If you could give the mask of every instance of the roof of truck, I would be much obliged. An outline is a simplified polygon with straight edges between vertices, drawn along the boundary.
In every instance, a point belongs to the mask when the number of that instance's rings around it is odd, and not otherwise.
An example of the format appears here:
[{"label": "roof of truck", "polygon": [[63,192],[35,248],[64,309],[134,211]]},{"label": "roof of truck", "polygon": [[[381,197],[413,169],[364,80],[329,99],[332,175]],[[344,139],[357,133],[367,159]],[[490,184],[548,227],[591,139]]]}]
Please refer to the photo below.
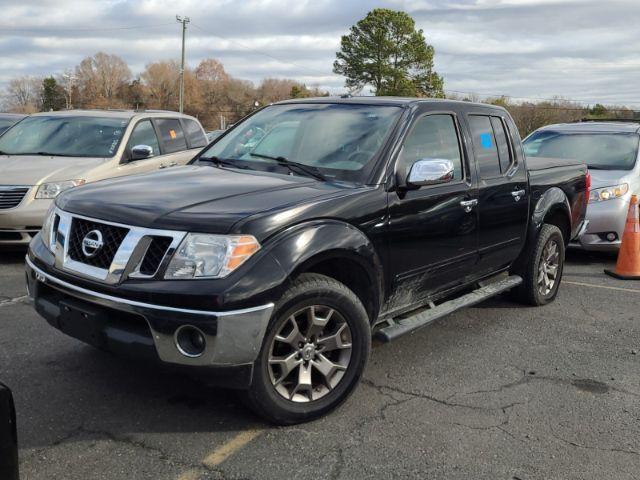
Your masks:
[{"label": "roof of truck", "polygon": [[640,133],[640,122],[632,121],[603,121],[595,122],[589,121],[585,122],[565,123],[548,125],[539,129],[538,131],[550,130],[554,131],[571,132],[600,133]]},{"label": "roof of truck", "polygon": [[479,107],[500,110],[504,110],[502,107],[489,104],[460,101],[446,99],[384,96],[328,96],[324,97],[300,98],[281,101],[275,104],[308,103],[334,103],[345,104],[368,105],[403,106],[407,106],[428,103],[436,103],[444,108],[450,105],[454,105],[458,106],[463,105],[467,107]]}]

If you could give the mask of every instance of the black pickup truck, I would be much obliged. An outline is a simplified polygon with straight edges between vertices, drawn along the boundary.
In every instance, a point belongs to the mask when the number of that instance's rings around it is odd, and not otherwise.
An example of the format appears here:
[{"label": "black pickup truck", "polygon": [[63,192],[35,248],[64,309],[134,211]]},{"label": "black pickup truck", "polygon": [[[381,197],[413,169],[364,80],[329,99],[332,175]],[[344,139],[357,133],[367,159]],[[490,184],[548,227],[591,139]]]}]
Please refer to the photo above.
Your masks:
[{"label": "black pickup truck", "polygon": [[189,165],[147,175],[109,180],[73,189],[58,197],[40,234],[31,243],[26,262],[28,286],[38,313],[60,331],[103,349],[139,355],[213,374],[225,386],[245,389],[249,405],[275,423],[288,424],[309,420],[333,409],[351,393],[365,370],[373,334],[386,342],[413,331],[454,310],[509,290],[515,299],[539,306],[555,299],[561,279],[566,244],[579,233],[584,221],[589,186],[587,168],[581,164],[543,162],[527,167],[517,129],[508,113],[500,107],[452,101],[363,97],[307,99],[273,104],[253,114],[211,143]]}]

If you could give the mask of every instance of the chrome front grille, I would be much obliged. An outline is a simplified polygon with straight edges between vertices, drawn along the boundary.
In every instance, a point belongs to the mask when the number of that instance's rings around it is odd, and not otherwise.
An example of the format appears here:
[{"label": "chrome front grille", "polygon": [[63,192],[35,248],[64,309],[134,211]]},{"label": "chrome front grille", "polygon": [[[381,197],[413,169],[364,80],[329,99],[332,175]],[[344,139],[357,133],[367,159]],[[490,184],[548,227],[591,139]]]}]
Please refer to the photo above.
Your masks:
[{"label": "chrome front grille", "polygon": [[[120,247],[129,230],[125,228],[78,218],[73,218],[70,231],[68,252],[70,258],[76,261],[100,268],[108,269],[113,261],[116,253]],[[89,232],[101,232],[104,244],[95,256],[87,256],[83,251],[82,244],[83,240]]]},{"label": "chrome front grille", "polygon": [[[128,278],[154,278],[161,273],[161,267],[167,262],[186,234],[185,232],[152,229],[120,224],[73,214],[56,209],[52,246],[54,250],[56,268],[109,284],[116,284]],[[96,251],[95,246],[89,249],[83,246],[85,238],[95,239],[100,238],[101,245]]]},{"label": "chrome front grille", "polygon": [[13,208],[19,205],[22,201],[26,195],[29,190],[29,187],[21,186],[0,186],[0,210],[5,209]]}]

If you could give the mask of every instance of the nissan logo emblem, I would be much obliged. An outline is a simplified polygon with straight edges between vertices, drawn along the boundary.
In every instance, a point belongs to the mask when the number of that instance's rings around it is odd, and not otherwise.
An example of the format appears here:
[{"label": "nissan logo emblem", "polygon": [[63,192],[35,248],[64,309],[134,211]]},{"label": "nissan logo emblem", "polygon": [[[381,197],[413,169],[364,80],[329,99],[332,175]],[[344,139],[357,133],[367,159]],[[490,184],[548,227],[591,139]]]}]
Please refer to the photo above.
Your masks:
[{"label": "nissan logo emblem", "polygon": [[98,230],[92,230],[86,234],[82,241],[82,251],[87,258],[94,257],[100,250],[104,245],[102,233]]}]

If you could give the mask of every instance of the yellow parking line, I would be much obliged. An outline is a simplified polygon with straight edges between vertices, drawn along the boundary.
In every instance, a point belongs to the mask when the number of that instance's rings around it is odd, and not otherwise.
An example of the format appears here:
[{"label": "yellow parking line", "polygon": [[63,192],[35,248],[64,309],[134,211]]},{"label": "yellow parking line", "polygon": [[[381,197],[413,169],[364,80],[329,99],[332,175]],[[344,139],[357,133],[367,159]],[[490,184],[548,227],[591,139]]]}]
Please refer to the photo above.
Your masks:
[{"label": "yellow parking line", "polygon": [[621,291],[637,293],[640,293],[640,289],[633,289],[618,287],[609,286],[578,282],[564,281],[561,283],[570,285],[581,286],[604,289]]},{"label": "yellow parking line", "polygon": [[252,429],[240,433],[219,447],[205,458],[202,463],[206,466],[211,468],[219,465],[227,459],[245,446],[264,432],[264,430],[256,429]]},{"label": "yellow parking line", "polygon": [[178,480],[199,480],[202,475],[203,472],[198,470],[193,469],[186,472],[185,472],[178,477]]}]

